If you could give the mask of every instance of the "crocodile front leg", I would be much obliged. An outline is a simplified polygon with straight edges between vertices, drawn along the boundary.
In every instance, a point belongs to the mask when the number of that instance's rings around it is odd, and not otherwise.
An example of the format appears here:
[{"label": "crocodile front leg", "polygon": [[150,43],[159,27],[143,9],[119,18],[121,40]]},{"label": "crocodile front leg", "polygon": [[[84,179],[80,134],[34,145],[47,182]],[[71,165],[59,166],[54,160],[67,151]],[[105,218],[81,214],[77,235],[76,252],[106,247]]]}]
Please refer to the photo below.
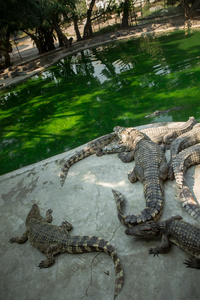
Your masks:
[{"label": "crocodile front leg", "polygon": [[21,244],[25,243],[28,239],[28,231],[25,231],[23,235],[20,237],[13,237],[8,241],[11,243],[15,243],[15,242],[19,244]]},{"label": "crocodile front leg", "polygon": [[158,247],[153,248],[149,249],[149,254],[153,254],[153,256],[157,255],[158,257],[158,254],[163,254],[168,252],[170,248],[170,242],[169,238],[167,234],[163,234],[162,237],[162,241],[160,246]]},{"label": "crocodile front leg", "polygon": [[132,151],[124,153],[124,152],[118,154],[118,156],[121,160],[122,162],[127,163],[132,162],[134,159],[134,150],[132,150]]}]

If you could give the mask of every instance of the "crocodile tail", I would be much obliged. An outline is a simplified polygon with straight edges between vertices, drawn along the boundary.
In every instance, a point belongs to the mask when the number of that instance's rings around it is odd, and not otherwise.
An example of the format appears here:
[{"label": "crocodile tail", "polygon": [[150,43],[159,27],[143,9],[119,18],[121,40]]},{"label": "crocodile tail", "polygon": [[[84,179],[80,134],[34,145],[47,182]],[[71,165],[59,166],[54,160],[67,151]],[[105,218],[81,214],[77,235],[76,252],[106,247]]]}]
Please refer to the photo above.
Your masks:
[{"label": "crocodile tail", "polygon": [[162,211],[162,207],[158,205],[155,205],[155,207],[145,207],[140,213],[136,215],[132,214],[131,215],[127,215],[126,218],[125,222],[129,224],[128,228],[129,227],[135,226],[148,221],[155,220],[153,221],[158,221],[161,215]]},{"label": "crocodile tail", "polygon": [[182,189],[184,184],[184,175],[187,169],[191,166],[200,163],[200,144],[196,144],[185,149],[179,153],[173,163],[174,174],[178,188]]},{"label": "crocodile tail", "polygon": [[182,207],[195,219],[199,222],[200,222],[200,207],[195,200],[188,186],[184,183],[183,187],[180,192],[180,199],[182,203]]},{"label": "crocodile tail", "polygon": [[188,121],[183,124],[182,126],[178,127],[172,131],[173,132],[166,134],[168,135],[165,135],[163,139],[165,144],[169,144],[174,141],[176,137],[182,135],[180,134],[185,134],[183,133],[187,132],[193,128],[193,127],[197,122],[197,120],[193,117],[189,117]]},{"label": "crocodile tail", "polygon": [[115,299],[121,290],[123,286],[124,280],[124,275],[120,260],[114,247],[110,244],[106,242],[105,246],[104,247],[104,252],[108,254],[112,259],[114,263],[115,271],[115,286],[114,299]]},{"label": "crocodile tail", "polygon": [[126,223],[125,219],[127,218],[123,215],[122,207],[124,203],[125,198],[120,192],[113,189],[112,188],[112,192],[114,196],[116,202],[117,210],[118,217],[120,221],[125,227],[129,228],[130,227],[129,225],[131,224]]},{"label": "crocodile tail", "polygon": [[75,154],[68,159],[63,166],[62,165],[61,171],[59,175],[60,179],[60,183],[62,187],[63,186],[67,176],[69,168],[74,164],[79,161],[89,156],[94,153],[93,149],[89,147],[85,147],[85,148]]},{"label": "crocodile tail", "polygon": [[124,280],[123,270],[121,264],[120,260],[114,247],[106,241],[104,239],[94,236],[70,236],[67,241],[65,249],[66,249],[66,252],[72,253],[76,253],[97,252],[103,252],[109,255],[112,259],[114,263],[115,271],[115,289],[114,298],[118,295],[122,288]]}]

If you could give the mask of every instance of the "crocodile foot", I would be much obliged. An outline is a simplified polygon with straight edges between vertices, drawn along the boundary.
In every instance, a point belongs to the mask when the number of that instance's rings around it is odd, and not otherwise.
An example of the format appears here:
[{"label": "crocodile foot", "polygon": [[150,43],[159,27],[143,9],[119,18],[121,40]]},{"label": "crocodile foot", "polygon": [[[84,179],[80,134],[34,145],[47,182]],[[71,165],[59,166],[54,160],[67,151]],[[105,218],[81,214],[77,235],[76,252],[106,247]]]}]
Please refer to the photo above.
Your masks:
[{"label": "crocodile foot", "polygon": [[187,268],[193,268],[200,269],[200,259],[192,258],[187,259],[189,260],[185,260],[184,264],[185,264]]},{"label": "crocodile foot", "polygon": [[149,254],[153,254],[153,256],[157,256],[156,255],[158,256],[159,252],[160,253],[158,249],[159,248],[150,248],[149,250]]}]

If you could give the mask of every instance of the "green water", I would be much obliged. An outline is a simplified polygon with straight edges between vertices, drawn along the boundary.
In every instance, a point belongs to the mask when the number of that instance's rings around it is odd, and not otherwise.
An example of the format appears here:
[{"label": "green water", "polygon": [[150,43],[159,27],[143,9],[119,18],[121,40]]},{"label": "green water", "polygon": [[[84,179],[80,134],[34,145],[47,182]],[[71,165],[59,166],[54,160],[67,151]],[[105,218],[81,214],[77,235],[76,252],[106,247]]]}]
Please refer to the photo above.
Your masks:
[{"label": "green water", "polygon": [[[187,33],[180,31],[160,37],[148,36],[84,51],[62,60],[44,72],[21,84],[1,92],[0,97],[0,117],[1,127],[0,138],[1,164],[0,175],[76,147],[106,133],[112,132],[114,126],[118,125],[127,126],[135,126],[153,122],[172,121],[186,121],[190,115],[200,120],[200,32],[196,31]],[[156,110],[165,110],[177,106],[187,106],[180,110],[172,111],[156,117],[145,118],[145,116],[152,113]]]}]

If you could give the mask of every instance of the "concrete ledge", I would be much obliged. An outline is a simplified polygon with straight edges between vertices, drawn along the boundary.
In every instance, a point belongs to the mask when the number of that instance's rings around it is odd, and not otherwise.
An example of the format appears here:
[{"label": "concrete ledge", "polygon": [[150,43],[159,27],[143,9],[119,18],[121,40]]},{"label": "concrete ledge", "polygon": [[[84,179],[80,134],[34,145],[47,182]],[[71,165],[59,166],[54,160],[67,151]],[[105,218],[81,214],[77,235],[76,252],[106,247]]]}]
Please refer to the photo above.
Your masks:
[{"label": "concrete ledge", "polygon": [[[63,187],[61,188],[58,175],[63,162],[83,146],[70,151],[10,173],[0,176],[0,188],[1,192],[0,205],[0,234],[1,238],[0,253],[1,278],[0,283],[0,298],[9,300],[38,299],[47,300],[96,299],[108,300],[113,299],[115,275],[113,262],[109,256],[104,253],[67,254],[57,255],[55,264],[51,268],[42,270],[37,267],[40,261],[44,259],[44,255],[31,246],[29,242],[22,245],[8,243],[12,236],[20,236],[25,230],[25,219],[33,203],[38,203],[43,216],[50,207],[53,211],[53,224],[60,225],[63,220],[67,220],[74,226],[71,235],[95,235],[105,238],[117,249],[125,274],[125,284],[117,299],[154,300],[182,299],[198,300],[200,295],[199,276],[199,271],[194,269],[187,269],[183,263],[189,256],[173,244],[169,253],[158,257],[154,257],[148,254],[148,249],[160,243],[159,239],[146,240],[124,235],[125,227],[120,223],[117,217],[115,201],[111,191],[112,187],[124,194],[127,200],[126,213],[139,212],[144,208],[143,184],[139,182],[132,184],[128,181],[126,174],[133,168],[134,163],[125,164],[120,161],[116,154],[99,157],[91,156],[81,161],[70,168],[67,178]],[[187,221],[198,226],[197,222],[181,208],[175,181],[165,181],[165,205],[162,219],[179,214]],[[200,166],[196,166],[189,169],[186,176],[189,186],[199,200],[200,198],[199,186],[200,182]],[[161,124],[153,124],[157,126]]]}]

